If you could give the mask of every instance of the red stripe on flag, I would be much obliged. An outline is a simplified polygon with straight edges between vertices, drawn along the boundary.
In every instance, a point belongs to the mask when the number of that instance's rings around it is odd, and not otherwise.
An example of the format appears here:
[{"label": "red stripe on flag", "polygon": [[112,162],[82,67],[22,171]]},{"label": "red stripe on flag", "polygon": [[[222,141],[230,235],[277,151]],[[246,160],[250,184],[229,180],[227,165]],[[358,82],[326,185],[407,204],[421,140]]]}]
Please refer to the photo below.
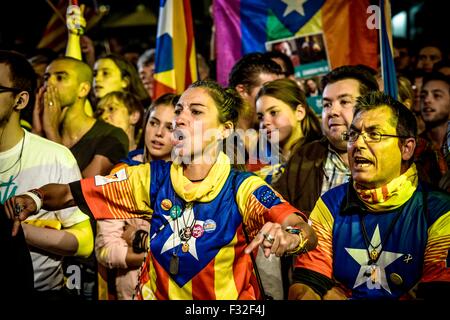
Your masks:
[{"label": "red stripe on flag", "polygon": [[176,93],[176,90],[173,88],[169,87],[162,83],[154,79],[154,90],[155,100],[161,96],[166,93]]}]

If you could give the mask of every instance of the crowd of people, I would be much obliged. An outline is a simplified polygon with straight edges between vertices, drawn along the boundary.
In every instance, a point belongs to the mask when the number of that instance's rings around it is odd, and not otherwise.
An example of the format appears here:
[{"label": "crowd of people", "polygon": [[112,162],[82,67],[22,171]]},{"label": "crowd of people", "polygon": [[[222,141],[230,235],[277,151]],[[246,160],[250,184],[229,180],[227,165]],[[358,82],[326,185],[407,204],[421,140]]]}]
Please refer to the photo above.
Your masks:
[{"label": "crowd of people", "polygon": [[[84,48],[82,12],[75,11],[68,20],[68,45],[64,54],[50,58],[27,57],[17,52],[0,50],[0,164],[2,239],[9,264],[1,266],[10,274],[20,273],[20,282],[6,283],[13,292],[43,300],[219,299],[332,300],[363,299],[426,299],[447,297],[450,289],[450,79],[448,58],[441,47],[427,43],[413,57],[406,47],[396,46],[399,97],[384,94],[378,71],[362,65],[346,65],[335,68],[320,79],[296,80],[292,61],[282,52],[251,53],[242,57],[232,68],[226,89],[214,81],[204,60],[200,79],[189,86],[180,96],[172,93],[156,96],[153,91],[154,49],[143,52],[136,64],[117,52],[95,56],[92,50]],[[316,114],[306,101],[308,96],[321,96],[322,114]]]}]

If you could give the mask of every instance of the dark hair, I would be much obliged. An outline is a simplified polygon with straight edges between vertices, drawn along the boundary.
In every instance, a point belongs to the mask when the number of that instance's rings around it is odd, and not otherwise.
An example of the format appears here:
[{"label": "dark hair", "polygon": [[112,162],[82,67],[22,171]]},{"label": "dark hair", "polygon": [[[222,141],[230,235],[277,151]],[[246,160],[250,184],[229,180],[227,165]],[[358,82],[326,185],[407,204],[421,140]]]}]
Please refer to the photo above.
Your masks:
[{"label": "dark hair", "polygon": [[438,72],[439,72],[439,69],[447,67],[448,68],[450,68],[450,60],[444,58],[438,62],[434,63],[433,67],[433,71]]},{"label": "dark hair", "polygon": [[[35,100],[35,96],[37,83],[37,79],[36,75],[32,66],[28,61],[25,56],[17,52],[13,51],[0,50],[0,63],[4,63],[8,66],[10,75],[9,76],[13,87],[18,89],[21,91],[25,91],[29,93],[29,98],[27,106],[34,106]],[[14,93],[17,95],[19,92]]]},{"label": "dark hair", "polygon": [[127,88],[128,91],[138,97],[138,98],[144,106],[144,107],[148,107],[148,104],[152,101],[140,78],[136,67],[122,56],[114,53],[111,53],[100,57],[98,60],[103,59],[111,59],[121,72],[121,74],[123,79],[128,79],[129,84]]},{"label": "dark hair", "polygon": [[427,82],[434,81],[441,81],[445,83],[449,86],[449,93],[450,91],[450,77],[443,74],[444,73],[438,72],[432,72],[425,75],[424,75],[422,84],[422,88],[424,87]]},{"label": "dark hair", "polygon": [[256,96],[256,100],[263,96],[270,96],[282,101],[291,107],[294,112],[300,103],[305,109],[306,114],[300,125],[306,142],[316,140],[321,138],[322,134],[320,122],[314,112],[307,103],[305,94],[293,80],[287,79],[278,79],[264,84]]},{"label": "dark hair", "polygon": [[[396,134],[402,136],[416,138],[417,134],[417,123],[414,114],[404,105],[390,96],[380,91],[375,91],[359,97],[358,96],[354,111],[354,118],[359,113],[366,111],[373,110],[381,107],[386,106],[392,111],[393,117],[389,121],[391,125],[396,126]],[[400,140],[404,140],[401,137]]]},{"label": "dark hair", "polygon": [[273,51],[269,51],[265,53],[270,59],[274,59],[277,58],[282,60],[284,64],[286,69],[284,72],[285,76],[288,77],[295,74],[294,66],[291,59],[285,54],[280,51],[275,50]]},{"label": "dark hair", "polygon": [[246,88],[247,92],[250,92],[252,88],[258,85],[258,78],[261,73],[266,73],[279,75],[283,74],[281,67],[279,65],[266,55],[262,53],[251,53],[242,57],[233,67],[230,73],[228,82],[228,86],[234,88],[238,85],[241,84]]},{"label": "dark hair", "polygon": [[334,69],[322,78],[321,83],[323,90],[328,85],[342,80],[349,79],[353,79],[359,82],[359,91],[362,96],[370,92],[379,90],[379,87],[375,77],[369,70],[367,66],[355,65],[357,66],[346,65]]},{"label": "dark hair", "polygon": [[[101,116],[97,112],[100,106],[110,99],[115,98],[120,102],[124,104],[128,111],[130,115],[135,112],[139,112],[139,119],[138,121],[143,119],[144,113],[144,109],[142,104],[136,96],[128,92],[115,91],[107,94],[101,98],[97,105],[97,109],[95,113],[96,117]],[[136,125],[134,134],[136,135],[140,129],[139,125]]]},{"label": "dark hair", "polygon": [[243,107],[243,100],[233,88],[229,88],[225,89],[220,86],[217,82],[210,80],[199,80],[190,85],[189,88],[202,88],[206,90],[214,101],[218,110],[220,123],[224,123],[227,121],[232,121],[235,127],[238,119],[238,116]]}]

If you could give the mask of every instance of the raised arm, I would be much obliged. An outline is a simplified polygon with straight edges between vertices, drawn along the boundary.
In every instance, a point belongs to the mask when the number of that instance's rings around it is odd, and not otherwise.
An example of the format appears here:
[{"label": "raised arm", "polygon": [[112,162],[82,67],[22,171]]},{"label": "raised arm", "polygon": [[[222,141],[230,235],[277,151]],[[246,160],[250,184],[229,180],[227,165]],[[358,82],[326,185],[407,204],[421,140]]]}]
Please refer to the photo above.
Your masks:
[{"label": "raised arm", "polygon": [[67,9],[66,17],[68,33],[68,40],[66,50],[66,56],[72,57],[79,60],[82,60],[82,53],[80,41],[80,37],[84,32],[86,26],[86,22],[83,16],[84,6],[85,5],[81,5],[81,7],[73,5],[70,5]]}]

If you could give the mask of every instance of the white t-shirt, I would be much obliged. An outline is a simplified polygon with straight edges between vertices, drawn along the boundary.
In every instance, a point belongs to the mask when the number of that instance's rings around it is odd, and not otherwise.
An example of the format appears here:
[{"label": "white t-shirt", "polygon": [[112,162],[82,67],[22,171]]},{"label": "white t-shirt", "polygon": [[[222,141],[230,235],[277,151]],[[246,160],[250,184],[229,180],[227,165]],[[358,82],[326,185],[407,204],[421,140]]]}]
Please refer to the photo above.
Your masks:
[{"label": "white t-shirt", "polygon": [[[68,183],[82,178],[76,160],[69,149],[64,146],[28,132],[24,130],[26,135],[12,148],[4,152],[0,152],[0,200],[2,204],[11,197],[22,193],[34,188],[38,188],[49,183]],[[55,255],[30,246],[31,255],[33,262],[35,286],[35,290],[52,290],[61,288],[64,280],[62,265],[62,256]],[[55,220],[59,221],[63,229],[86,220],[90,218],[74,206],[73,208],[49,212],[42,210],[36,215],[31,216],[26,220]]]}]

